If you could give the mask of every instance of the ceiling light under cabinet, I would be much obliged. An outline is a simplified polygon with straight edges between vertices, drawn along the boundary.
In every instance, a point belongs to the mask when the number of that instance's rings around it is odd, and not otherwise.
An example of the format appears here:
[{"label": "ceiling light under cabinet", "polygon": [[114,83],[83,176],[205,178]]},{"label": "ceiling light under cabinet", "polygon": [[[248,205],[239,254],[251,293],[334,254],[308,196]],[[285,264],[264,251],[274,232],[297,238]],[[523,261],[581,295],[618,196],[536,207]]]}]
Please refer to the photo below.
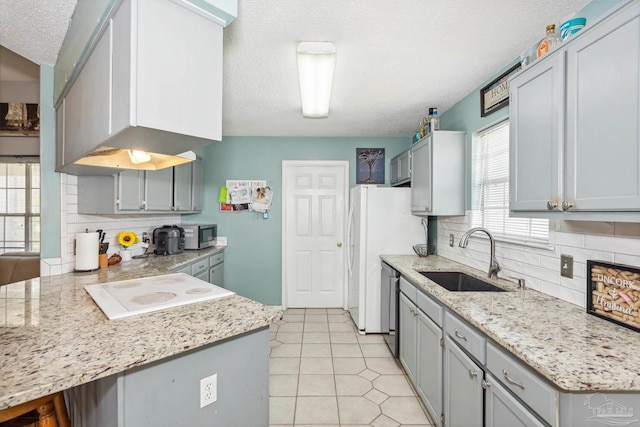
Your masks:
[{"label": "ceiling light under cabinet", "polygon": [[122,149],[110,147],[101,147],[84,157],[73,163],[77,165],[103,167],[122,169],[149,170],[158,170],[190,162],[196,160],[196,156],[193,151],[189,151],[175,155],[171,155],[135,150]]}]

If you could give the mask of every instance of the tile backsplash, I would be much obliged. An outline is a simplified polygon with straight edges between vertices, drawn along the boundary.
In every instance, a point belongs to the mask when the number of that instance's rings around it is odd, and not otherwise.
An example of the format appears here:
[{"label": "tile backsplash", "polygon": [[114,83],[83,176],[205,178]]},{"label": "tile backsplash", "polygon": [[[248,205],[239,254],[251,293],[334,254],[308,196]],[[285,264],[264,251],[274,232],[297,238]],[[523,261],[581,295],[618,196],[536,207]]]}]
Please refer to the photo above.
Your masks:
[{"label": "tile backsplash", "polygon": [[[76,233],[80,233],[86,230],[93,231],[101,229],[106,232],[105,242],[109,242],[109,255],[122,249],[117,242],[117,234],[122,231],[134,231],[141,240],[143,231],[151,234],[154,228],[167,224],[180,224],[181,218],[180,214],[168,215],[90,215],[78,214],[78,180],[76,176],[64,174],[59,174],[61,182],[61,258],[41,259],[41,275],[44,276],[61,274],[73,271],[75,264],[74,246]],[[143,253],[144,249],[138,245],[131,246],[134,256]]]},{"label": "tile backsplash", "polygon": [[[526,286],[582,307],[586,307],[586,259],[594,259],[640,267],[640,224],[634,223],[571,221],[550,220],[549,242],[547,247],[532,247],[504,242],[496,241],[496,256],[502,268],[499,277],[510,279],[509,276],[526,279]],[[471,228],[471,212],[467,211],[465,216],[453,217],[439,217],[437,223],[438,254],[444,257],[483,271],[488,271],[490,247],[488,239],[471,237],[467,248],[459,248],[458,243],[462,234]],[[560,276],[560,254],[573,256],[573,279]],[[454,247],[449,246],[449,234],[454,234]]]}]

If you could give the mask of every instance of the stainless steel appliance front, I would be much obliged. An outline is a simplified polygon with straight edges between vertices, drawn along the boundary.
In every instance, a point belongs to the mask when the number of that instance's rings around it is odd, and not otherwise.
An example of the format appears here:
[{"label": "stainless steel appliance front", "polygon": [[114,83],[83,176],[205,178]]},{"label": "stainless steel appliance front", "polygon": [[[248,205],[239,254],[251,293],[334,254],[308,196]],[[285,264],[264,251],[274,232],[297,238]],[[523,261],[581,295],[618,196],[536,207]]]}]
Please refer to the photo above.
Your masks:
[{"label": "stainless steel appliance front", "polygon": [[399,280],[400,274],[386,263],[382,262],[381,267],[381,330],[386,343],[395,358],[399,357],[399,312],[398,308],[399,294]]},{"label": "stainless steel appliance front", "polygon": [[190,250],[194,250],[203,249],[208,247],[215,246],[217,237],[217,224],[194,224],[188,225],[182,225],[185,235],[185,249]]}]

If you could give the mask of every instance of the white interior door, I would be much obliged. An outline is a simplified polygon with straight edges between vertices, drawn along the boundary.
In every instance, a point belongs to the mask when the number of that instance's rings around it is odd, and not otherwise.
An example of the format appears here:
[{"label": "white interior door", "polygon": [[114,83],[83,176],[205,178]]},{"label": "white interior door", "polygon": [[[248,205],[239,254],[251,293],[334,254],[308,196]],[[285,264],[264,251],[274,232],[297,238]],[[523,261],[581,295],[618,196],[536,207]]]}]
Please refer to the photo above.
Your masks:
[{"label": "white interior door", "polygon": [[283,308],[294,307],[343,307],[345,299],[345,258],[346,245],[344,240],[348,194],[348,161],[283,161],[283,249]]}]

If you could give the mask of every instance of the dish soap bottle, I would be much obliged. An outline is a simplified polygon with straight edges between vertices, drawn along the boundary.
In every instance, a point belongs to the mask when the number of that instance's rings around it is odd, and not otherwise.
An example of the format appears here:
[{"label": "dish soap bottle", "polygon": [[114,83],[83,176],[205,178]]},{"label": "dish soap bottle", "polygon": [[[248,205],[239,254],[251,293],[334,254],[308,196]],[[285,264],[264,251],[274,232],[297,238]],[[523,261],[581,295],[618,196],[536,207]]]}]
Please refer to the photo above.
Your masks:
[{"label": "dish soap bottle", "polygon": [[558,43],[558,36],[555,32],[555,24],[551,24],[546,26],[546,36],[542,39],[538,45],[537,50],[537,57],[539,58],[555,48]]}]

